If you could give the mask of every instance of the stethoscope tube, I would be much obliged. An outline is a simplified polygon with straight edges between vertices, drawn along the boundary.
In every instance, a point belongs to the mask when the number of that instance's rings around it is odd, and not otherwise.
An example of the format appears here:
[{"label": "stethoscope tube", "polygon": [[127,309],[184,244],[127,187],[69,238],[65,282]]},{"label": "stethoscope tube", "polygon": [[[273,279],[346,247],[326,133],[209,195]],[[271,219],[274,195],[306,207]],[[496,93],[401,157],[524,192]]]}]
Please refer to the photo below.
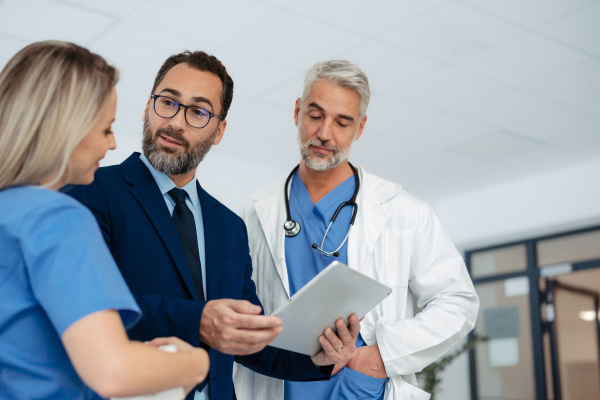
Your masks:
[{"label": "stethoscope tube", "polygon": [[301,227],[299,223],[291,219],[291,214],[289,204],[289,198],[288,189],[289,183],[291,179],[295,173],[299,168],[299,163],[291,172],[287,178],[284,187],[284,193],[285,203],[287,218],[286,222],[284,224],[284,229],[286,237],[293,237],[297,235],[300,231]]},{"label": "stethoscope tube", "polygon": [[[322,255],[339,257],[339,251],[346,242],[349,236],[350,231],[354,223],[357,213],[358,207],[356,203],[356,200],[360,185],[360,180],[356,169],[352,164],[348,163],[353,172],[355,179],[355,189],[352,197],[347,201],[340,204],[330,221],[322,240],[321,246],[317,246],[317,244],[313,243],[312,248],[319,250]],[[330,228],[341,210],[348,205],[352,206],[353,210],[349,228],[344,240],[337,249],[332,252],[330,252],[323,250],[324,242]],[[300,166],[298,164],[291,172],[287,178],[284,187],[284,194],[287,220],[284,224],[284,229],[286,237],[294,237],[299,233],[301,228],[300,224],[292,219],[289,204],[289,196],[288,192],[289,188],[289,184],[292,177]]]}]

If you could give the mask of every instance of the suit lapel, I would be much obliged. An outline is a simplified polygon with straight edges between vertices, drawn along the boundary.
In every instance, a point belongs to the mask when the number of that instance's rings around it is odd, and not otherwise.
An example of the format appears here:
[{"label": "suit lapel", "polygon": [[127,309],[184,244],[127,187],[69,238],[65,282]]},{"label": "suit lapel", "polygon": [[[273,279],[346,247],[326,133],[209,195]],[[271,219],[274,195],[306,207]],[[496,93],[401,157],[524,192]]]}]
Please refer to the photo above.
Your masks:
[{"label": "suit lapel", "polygon": [[223,230],[221,226],[223,222],[219,217],[218,204],[207,192],[203,190],[197,181],[197,188],[199,196],[203,219],[204,233],[206,282],[207,293],[206,300],[216,299],[219,296],[218,291],[222,268],[223,258],[225,250],[224,246],[227,242],[227,238],[221,238]]},{"label": "suit lapel", "polygon": [[171,216],[165,203],[165,201],[151,173],[139,158],[139,153],[135,153],[121,164],[125,180],[133,186],[131,192],[134,197],[149,219],[164,244],[174,263],[190,295],[197,300],[191,276],[179,237]]}]

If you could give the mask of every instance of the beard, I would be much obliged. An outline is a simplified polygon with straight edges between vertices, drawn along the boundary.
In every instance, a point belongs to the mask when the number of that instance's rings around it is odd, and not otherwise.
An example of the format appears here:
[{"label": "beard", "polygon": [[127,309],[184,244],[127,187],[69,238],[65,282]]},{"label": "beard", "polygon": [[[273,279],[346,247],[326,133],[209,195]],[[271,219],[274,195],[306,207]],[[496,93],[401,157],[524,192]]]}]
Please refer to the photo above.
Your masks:
[{"label": "beard", "polygon": [[[169,176],[186,174],[195,169],[201,162],[212,146],[217,135],[218,129],[217,127],[208,138],[197,143],[193,146],[179,133],[174,132],[171,127],[158,129],[153,135],[150,127],[148,115],[144,118],[143,132],[142,149],[145,156],[153,167],[158,171],[163,173]],[[177,155],[173,149],[162,147],[158,145],[158,137],[165,136],[174,139],[184,147],[182,154]]]},{"label": "beard", "polygon": [[[347,160],[351,152],[354,141],[347,147],[341,150],[337,147],[331,145],[325,142],[320,139],[316,139],[305,142],[303,142],[300,134],[300,126],[296,138],[302,160],[310,168],[317,171],[325,171],[336,167],[346,160]],[[310,146],[318,146],[334,151],[329,159],[322,158],[318,156],[311,157],[310,151],[309,150]]]}]

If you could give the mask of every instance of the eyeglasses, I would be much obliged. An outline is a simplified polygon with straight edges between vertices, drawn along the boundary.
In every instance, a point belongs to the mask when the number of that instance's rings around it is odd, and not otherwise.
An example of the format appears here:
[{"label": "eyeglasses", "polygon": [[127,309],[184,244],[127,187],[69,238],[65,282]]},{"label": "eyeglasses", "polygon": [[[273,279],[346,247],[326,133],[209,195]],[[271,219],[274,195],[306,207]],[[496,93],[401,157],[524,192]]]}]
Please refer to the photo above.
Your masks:
[{"label": "eyeglasses", "polygon": [[185,114],[184,114],[186,122],[191,126],[195,128],[203,128],[210,122],[211,117],[217,117],[223,120],[224,118],[209,111],[201,107],[184,105],[167,96],[157,95],[151,95],[151,98],[154,99],[154,110],[157,115],[163,118],[173,118],[179,111],[181,107],[185,108]]}]

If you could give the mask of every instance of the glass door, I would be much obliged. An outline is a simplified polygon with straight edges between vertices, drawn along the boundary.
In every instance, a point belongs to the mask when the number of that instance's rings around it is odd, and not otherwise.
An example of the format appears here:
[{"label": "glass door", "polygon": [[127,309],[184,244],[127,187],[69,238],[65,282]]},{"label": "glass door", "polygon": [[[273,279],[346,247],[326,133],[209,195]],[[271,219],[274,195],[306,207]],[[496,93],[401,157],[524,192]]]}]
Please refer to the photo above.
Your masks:
[{"label": "glass door", "polygon": [[544,312],[547,325],[547,336],[544,341],[546,357],[546,371],[549,399],[560,400],[600,400],[600,350],[599,293],[591,289],[589,283],[597,280],[600,273],[596,270],[578,272],[556,278],[548,278],[544,280],[545,291],[547,300]]},{"label": "glass door", "polygon": [[481,301],[474,333],[486,340],[476,344],[469,356],[471,383],[471,400],[600,400],[600,323],[598,319],[598,301],[600,289],[600,226],[570,232],[498,245],[465,252],[465,259]]}]

